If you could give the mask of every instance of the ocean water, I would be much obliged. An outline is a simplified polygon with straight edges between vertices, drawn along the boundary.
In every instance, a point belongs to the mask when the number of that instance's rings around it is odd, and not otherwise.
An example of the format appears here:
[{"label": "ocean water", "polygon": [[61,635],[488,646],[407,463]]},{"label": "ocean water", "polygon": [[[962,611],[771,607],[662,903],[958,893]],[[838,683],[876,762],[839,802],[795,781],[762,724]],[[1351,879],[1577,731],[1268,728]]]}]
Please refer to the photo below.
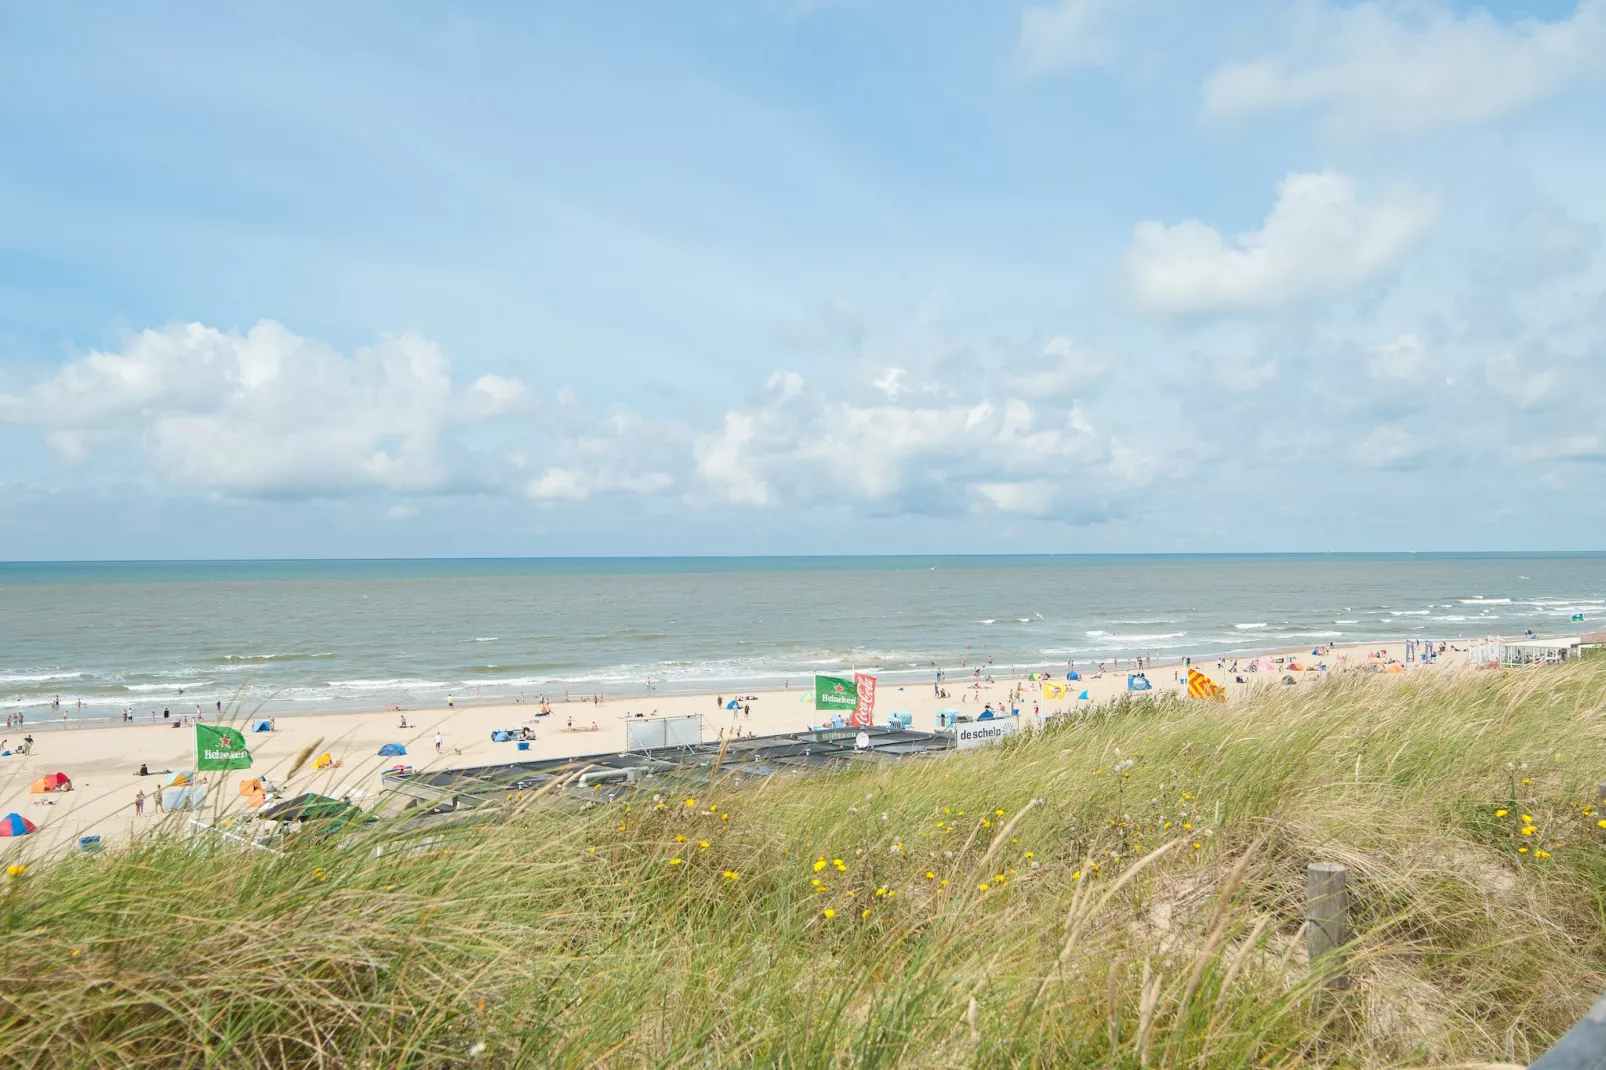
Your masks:
[{"label": "ocean water", "polygon": [[645,694],[649,679],[659,691],[727,690],[802,681],[817,671],[869,669],[895,680],[930,681],[938,667],[953,675],[988,662],[1001,669],[1058,669],[1144,653],[1159,660],[1373,639],[1479,637],[1494,634],[1560,634],[1598,628],[1606,615],[1606,554],[1404,554],[1392,555],[1027,556],[80,563],[0,563],[0,707],[25,710],[30,724],[60,724],[48,703],[58,695],[72,726],[116,721],[126,707],[143,721],[157,708],[289,712],[539,695]]}]

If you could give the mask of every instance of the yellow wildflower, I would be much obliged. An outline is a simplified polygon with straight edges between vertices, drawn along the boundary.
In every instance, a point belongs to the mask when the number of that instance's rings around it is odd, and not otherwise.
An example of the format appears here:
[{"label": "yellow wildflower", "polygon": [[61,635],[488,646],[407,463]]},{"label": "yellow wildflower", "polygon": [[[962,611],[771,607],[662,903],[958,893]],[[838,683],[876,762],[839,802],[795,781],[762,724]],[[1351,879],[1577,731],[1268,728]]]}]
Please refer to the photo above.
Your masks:
[{"label": "yellow wildflower", "polygon": [[736,880],[739,878],[739,874],[733,870],[728,870],[723,873],[723,878],[730,880]]},{"label": "yellow wildflower", "polygon": [[981,883],[979,886],[979,891],[985,892],[989,890],[989,885],[985,883]]},{"label": "yellow wildflower", "polygon": [[1194,842],[1192,845],[1192,850],[1200,850],[1202,845],[1198,842]]},{"label": "yellow wildflower", "polygon": [[1509,812],[1507,809],[1502,808],[1495,811],[1495,815],[1497,818],[1507,816]]},{"label": "yellow wildflower", "polygon": [[812,865],[815,872],[820,872],[826,868],[827,863],[823,856]]},{"label": "yellow wildflower", "polygon": [[696,802],[695,798],[687,798],[685,801],[685,805],[687,808],[691,808],[695,806]]},{"label": "yellow wildflower", "polygon": [[1524,824],[1530,824],[1533,822],[1533,818],[1527,814],[1522,814],[1521,819]]},{"label": "yellow wildflower", "polygon": [[1005,811],[1002,809],[995,809],[995,816],[1001,817],[1005,816]]},{"label": "yellow wildflower", "polygon": [[707,849],[710,845],[709,841],[704,840],[699,842],[700,849]]},{"label": "yellow wildflower", "polygon": [[1027,851],[1023,856],[1027,859],[1032,859],[1035,857],[1035,853],[1031,851]]},{"label": "yellow wildflower", "polygon": [[[6,872],[9,877],[15,878],[23,876],[27,871],[28,867],[24,864],[12,864],[7,866]],[[1602,825],[1606,825],[1605,821]]]},{"label": "yellow wildflower", "polygon": [[826,919],[833,919],[836,915],[835,910],[831,908],[825,908],[821,915]]},{"label": "yellow wildflower", "polygon": [[933,871],[928,870],[924,875],[926,879],[930,880],[935,879],[935,875]]},{"label": "yellow wildflower", "polygon": [[1536,830],[1536,827],[1532,825],[1525,825],[1520,831],[1523,836],[1530,836],[1534,834]]},{"label": "yellow wildflower", "polygon": [[1546,858],[1550,857],[1550,852],[1541,849],[1537,849],[1533,852],[1536,858]]},{"label": "yellow wildflower", "polygon": [[840,858],[835,858],[832,863],[838,871],[845,872],[846,867],[844,861]]},{"label": "yellow wildflower", "polygon": [[887,894],[887,890],[883,885],[882,887],[878,887],[875,894],[879,897],[883,897]]},{"label": "yellow wildflower", "polygon": [[1602,828],[1606,828],[1606,817],[1597,821],[1597,826]]},{"label": "yellow wildflower", "polygon": [[1072,877],[1073,881],[1076,880],[1080,880],[1082,876],[1082,871],[1078,870],[1073,873]]},{"label": "yellow wildflower", "polygon": [[679,834],[675,836],[675,842],[680,843],[686,842],[687,837],[683,834]]},{"label": "yellow wildflower", "polygon": [[861,913],[861,919],[865,919],[868,918],[871,912],[869,908],[865,908]]},{"label": "yellow wildflower", "polygon": [[1518,853],[1527,854],[1529,850],[1527,847],[1520,847]]},{"label": "yellow wildflower", "polygon": [[683,859],[676,857],[669,860],[669,864],[673,866],[677,866],[683,864]]}]

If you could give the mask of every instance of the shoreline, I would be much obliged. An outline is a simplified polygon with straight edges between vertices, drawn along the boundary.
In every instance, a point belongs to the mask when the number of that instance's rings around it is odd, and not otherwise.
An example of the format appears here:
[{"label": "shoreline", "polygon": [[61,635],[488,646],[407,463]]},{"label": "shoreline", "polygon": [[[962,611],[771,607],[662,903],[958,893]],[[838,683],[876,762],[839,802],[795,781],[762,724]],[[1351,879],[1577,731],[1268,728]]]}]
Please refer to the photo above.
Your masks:
[{"label": "shoreline", "polygon": [[[968,673],[975,669],[963,659],[958,670],[937,667],[884,669],[870,665],[814,670],[792,674],[667,682],[652,681],[626,692],[604,690],[576,696],[574,686],[562,691],[535,688],[471,696],[449,693],[455,709],[535,705],[544,694],[552,707],[587,704],[599,693],[606,702],[647,702],[713,696],[728,691],[762,693],[810,690],[815,675],[850,675],[858,671],[874,675],[888,687],[930,686],[934,673]],[[262,718],[294,718],[422,712],[449,708],[413,698],[387,702],[381,708],[359,699],[274,703],[270,697],[247,709],[225,703],[220,713],[217,709],[218,693],[211,693],[208,702],[196,703],[193,696],[177,692],[161,699],[157,709],[170,708],[173,721],[201,715],[207,723],[235,724]],[[26,717],[21,727],[5,726],[4,732],[68,732],[169,724],[146,709],[134,709],[132,720],[122,721],[117,707],[145,707],[149,699],[138,702],[54,709],[48,700],[24,704],[0,703],[0,710]],[[1249,647],[1191,655],[1143,656],[1143,665],[1156,671],[1180,667],[1190,660],[1202,667],[1219,659],[1243,661],[1270,657],[1305,656],[1308,648],[1292,649],[1285,646]],[[1408,641],[1455,644],[1460,653],[1477,641],[1511,641],[1509,636],[1490,635],[1473,638],[1395,638],[1344,643],[1312,639],[1312,647],[1330,646],[1338,652],[1402,647]],[[1017,680],[1030,673],[1054,673],[1051,679],[1062,679],[1065,667],[1046,669],[1043,662],[1027,666],[982,665],[998,680]],[[1112,673],[1134,671],[1135,655],[1105,658],[1067,659],[1067,664],[1084,663],[1074,671],[1092,674],[1101,663]]]},{"label": "shoreline", "polygon": [[[381,771],[402,763],[418,771],[626,751],[625,720],[645,716],[701,715],[701,739],[712,742],[732,734],[762,736],[799,732],[829,721],[829,713],[815,711],[809,687],[627,697],[553,704],[549,715],[540,717],[537,703],[496,702],[390,711],[318,711],[274,717],[274,731],[253,733],[248,716],[207,717],[207,723],[239,726],[254,760],[249,770],[200,774],[208,796],[201,813],[135,815],[135,793],[156,791],[159,771],[193,771],[195,736],[193,727],[140,721],[46,731],[36,723],[3,730],[12,742],[39,728],[31,754],[0,757],[0,814],[13,810],[31,819],[41,830],[0,849],[7,856],[39,857],[71,848],[80,835],[97,835],[109,843],[153,826],[243,811],[238,782],[270,776],[282,799],[307,791],[364,801],[379,793]],[[940,709],[975,715],[988,703],[1003,709],[1011,689],[1022,687],[1022,717],[1050,716],[1109,703],[1128,693],[1127,668],[1070,682],[1064,699],[1043,700],[1041,686],[1019,674],[946,681],[940,692],[932,683],[879,679],[875,717],[882,724],[891,712],[909,713],[914,729],[935,730]],[[1308,671],[1288,677],[1309,686],[1329,673],[1316,671],[1316,661],[1333,670],[1370,663],[1376,651],[1396,661],[1403,657],[1404,642],[1334,647],[1320,659],[1310,659],[1308,648],[1261,651],[1256,661],[1313,662]],[[1233,695],[1280,684],[1286,669],[1248,673],[1240,686],[1210,658],[1194,664]],[[1154,697],[1186,678],[1179,663],[1146,666]],[[71,778],[72,792],[36,796],[28,790],[34,779],[57,771]],[[1416,665],[1406,672],[1468,670],[1465,645],[1449,648],[1446,661]],[[530,726],[536,735],[525,751],[515,741],[493,742],[492,731]],[[336,764],[322,771],[308,768],[310,757],[328,751]],[[402,743],[407,757],[379,756],[380,747]],[[731,712],[724,702],[744,695],[744,707]],[[154,775],[138,776],[142,763]]]}]

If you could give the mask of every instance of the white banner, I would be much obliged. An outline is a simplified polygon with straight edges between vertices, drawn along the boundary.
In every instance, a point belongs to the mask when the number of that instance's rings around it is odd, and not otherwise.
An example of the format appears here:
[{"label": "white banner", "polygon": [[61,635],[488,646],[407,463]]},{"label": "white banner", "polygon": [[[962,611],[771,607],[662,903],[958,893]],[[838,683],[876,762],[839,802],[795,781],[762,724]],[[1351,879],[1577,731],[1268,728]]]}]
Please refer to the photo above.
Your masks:
[{"label": "white banner", "polygon": [[956,736],[957,746],[959,750],[971,749],[1002,741],[1018,734],[1021,729],[1021,718],[1013,716],[960,724],[956,725]]}]

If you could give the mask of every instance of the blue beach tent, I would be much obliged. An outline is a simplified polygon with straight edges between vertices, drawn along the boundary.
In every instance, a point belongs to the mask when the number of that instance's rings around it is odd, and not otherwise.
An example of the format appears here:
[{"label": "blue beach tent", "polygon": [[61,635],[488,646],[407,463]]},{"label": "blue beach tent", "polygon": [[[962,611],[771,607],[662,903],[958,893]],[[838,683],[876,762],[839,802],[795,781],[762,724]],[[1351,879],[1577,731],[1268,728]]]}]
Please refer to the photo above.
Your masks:
[{"label": "blue beach tent", "polygon": [[727,701],[725,709],[734,710],[739,708],[739,704],[736,700]]},{"label": "blue beach tent", "polygon": [[270,732],[273,728],[270,720],[257,720],[253,726],[253,732]]},{"label": "blue beach tent", "polygon": [[1066,678],[1069,681],[1079,681],[1080,679],[1079,673],[1073,671],[1067,673]]},{"label": "blue beach tent", "polygon": [[513,737],[511,732],[504,730],[494,730],[491,734],[492,741],[499,742],[503,742],[510,741]]},{"label": "blue beach tent", "polygon": [[396,743],[387,743],[380,748],[377,752],[379,756],[402,756],[407,753],[405,748],[402,744]]},{"label": "blue beach tent", "polygon": [[1140,674],[1128,674],[1127,689],[1131,691],[1146,691],[1152,689],[1152,685],[1145,675]]}]

